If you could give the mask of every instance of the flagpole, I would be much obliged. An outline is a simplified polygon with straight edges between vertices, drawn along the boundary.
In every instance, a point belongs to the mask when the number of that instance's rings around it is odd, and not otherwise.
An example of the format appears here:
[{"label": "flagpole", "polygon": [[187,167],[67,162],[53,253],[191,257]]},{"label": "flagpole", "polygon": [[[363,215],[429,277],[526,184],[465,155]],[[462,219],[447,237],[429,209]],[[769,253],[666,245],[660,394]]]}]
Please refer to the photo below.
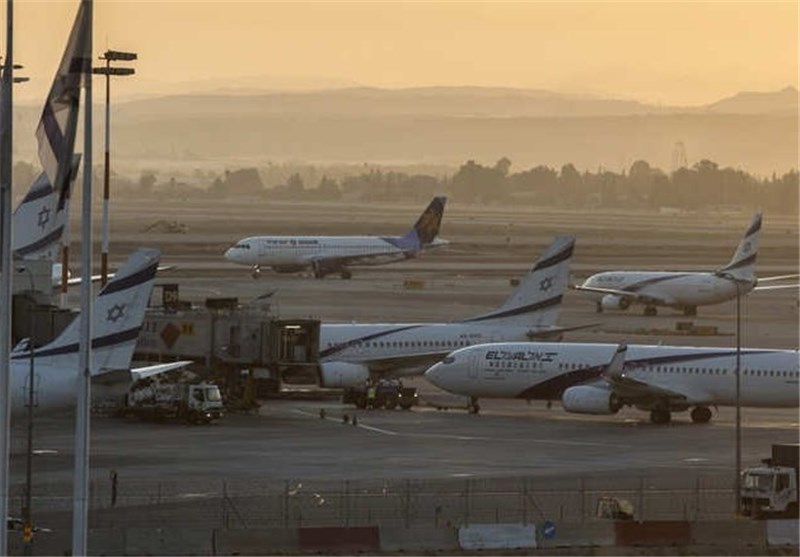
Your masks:
[{"label": "flagpole", "polygon": [[[92,310],[92,108],[92,74],[90,64],[83,73],[84,87],[84,128],[81,253],[81,294],[79,371],[78,375],[75,440],[74,472],[73,522],[72,556],[87,556],[89,485],[89,460],[90,410],[91,394],[90,390],[91,370]],[[86,52],[91,57],[92,48],[93,10],[92,0],[82,0],[86,10]],[[91,64],[91,58],[85,62]]]},{"label": "flagpole", "polygon": [[13,52],[13,0],[7,0],[7,20],[6,49],[2,83],[2,106],[0,110],[2,117],[0,136],[2,143],[0,147],[0,232],[2,236],[0,247],[2,254],[2,277],[0,281],[0,366],[0,448],[2,454],[0,461],[0,517],[3,521],[0,536],[0,555],[8,555],[8,534],[5,522],[8,517],[10,476],[10,386],[11,364],[10,360],[12,299],[11,295],[12,265],[11,210],[12,124]]}]

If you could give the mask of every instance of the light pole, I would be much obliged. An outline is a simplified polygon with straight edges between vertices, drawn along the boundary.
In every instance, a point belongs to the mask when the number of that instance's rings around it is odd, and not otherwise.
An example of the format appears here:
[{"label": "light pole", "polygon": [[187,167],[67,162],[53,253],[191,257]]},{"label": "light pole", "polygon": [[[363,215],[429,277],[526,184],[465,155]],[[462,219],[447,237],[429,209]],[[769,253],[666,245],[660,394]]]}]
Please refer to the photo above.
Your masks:
[{"label": "light pole", "polygon": [[736,408],[735,424],[736,430],[736,455],[735,459],[736,465],[735,490],[736,500],[736,515],[740,517],[741,511],[741,411],[740,396],[741,386],[740,382],[741,368],[741,297],[740,282],[734,279],[737,293],[736,300],[736,364],[735,368],[736,380],[735,390]]},{"label": "light pole", "polygon": [[[29,350],[29,363],[27,411],[27,437],[25,505],[23,511],[23,529],[24,555],[32,555],[33,536],[32,513],[32,477],[33,443],[33,421],[35,368],[34,363],[35,352],[34,347],[34,330],[33,311],[28,312],[29,330],[28,346]],[[28,276],[31,300],[35,304],[35,288],[33,275],[28,265],[17,268],[18,272],[25,272]]]},{"label": "light pole", "polygon": [[735,510],[738,517],[741,513],[741,291],[742,281],[729,273],[721,273],[720,276],[732,281],[736,288],[736,326],[735,341],[736,345],[735,368],[735,478],[734,489],[736,501],[735,502]]},{"label": "light pole", "polygon": [[101,283],[103,287],[107,284],[108,276],[109,228],[110,167],[110,86],[111,76],[129,76],[135,73],[134,68],[124,67],[111,67],[111,61],[135,61],[138,57],[136,53],[108,50],[99,59],[105,61],[105,66],[93,68],[92,73],[104,75],[106,80],[105,123],[104,183],[103,198],[102,237],[101,260]]}]

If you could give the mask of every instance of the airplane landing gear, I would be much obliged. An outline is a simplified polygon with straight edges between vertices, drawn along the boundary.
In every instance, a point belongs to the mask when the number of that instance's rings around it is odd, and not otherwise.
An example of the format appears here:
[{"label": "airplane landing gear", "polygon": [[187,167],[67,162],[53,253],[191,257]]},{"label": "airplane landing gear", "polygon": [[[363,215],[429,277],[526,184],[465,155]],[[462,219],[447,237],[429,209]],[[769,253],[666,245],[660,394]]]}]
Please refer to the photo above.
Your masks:
[{"label": "airplane landing gear", "polygon": [[251,275],[253,279],[257,279],[260,278],[261,272],[260,266],[258,265],[254,265],[251,271]]},{"label": "airplane landing gear", "polygon": [[352,278],[352,272],[346,269],[343,269],[340,273],[340,277],[344,280],[348,280]]},{"label": "airplane landing gear", "polygon": [[601,302],[597,302],[596,305],[596,313],[603,313],[603,307]]},{"label": "airplane landing gear", "polygon": [[652,423],[659,425],[668,424],[671,420],[671,413],[667,407],[658,407],[651,410],[650,419]]},{"label": "airplane landing gear", "polygon": [[468,410],[470,414],[478,414],[480,410],[480,406],[479,406],[477,397],[470,397],[469,403],[468,406]]},{"label": "airplane landing gear", "polygon": [[711,420],[712,414],[711,410],[707,407],[699,406],[694,408],[691,412],[691,418],[694,423],[707,423]]},{"label": "airplane landing gear", "polygon": [[696,306],[692,306],[688,307],[685,307],[683,313],[684,316],[696,316],[697,314],[697,310]]},{"label": "airplane landing gear", "polygon": [[657,314],[657,310],[655,306],[646,306],[644,310],[644,315],[649,317],[652,316],[656,316]]}]

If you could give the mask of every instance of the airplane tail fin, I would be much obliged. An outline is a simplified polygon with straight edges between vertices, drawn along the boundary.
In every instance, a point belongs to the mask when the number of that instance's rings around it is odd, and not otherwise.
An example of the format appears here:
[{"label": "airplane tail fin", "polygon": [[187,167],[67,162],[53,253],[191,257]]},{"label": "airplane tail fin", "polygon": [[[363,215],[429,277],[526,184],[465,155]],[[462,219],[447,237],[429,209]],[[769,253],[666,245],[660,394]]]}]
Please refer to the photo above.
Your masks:
[{"label": "airplane tail fin", "polygon": [[447,199],[445,196],[437,196],[432,200],[411,229],[405,235],[400,238],[400,243],[409,251],[415,252],[432,244],[438,235]]},{"label": "airplane tail fin", "polygon": [[722,276],[727,276],[738,281],[742,281],[751,282],[755,280],[755,265],[759,242],[759,238],[762,222],[762,214],[758,213],[754,217],[752,222],[738,246],[733,257],[727,265],[717,270],[716,274]]},{"label": "airplane tail fin", "polygon": [[[94,300],[92,320],[92,344],[93,348],[91,365],[92,375],[101,375],[109,370],[129,370],[137,338],[142,325],[154,282],[160,256],[159,250],[145,248],[135,251]],[[78,367],[80,317],[78,315],[59,336],[50,343],[35,350],[34,355],[35,360],[46,360],[52,365],[60,367]],[[30,356],[26,351],[15,349],[11,359],[26,359]]]},{"label": "airplane tail fin", "polygon": [[70,179],[65,181],[64,191],[59,191],[53,187],[44,171],[34,181],[26,195],[15,210],[12,217],[13,237],[13,251],[15,256],[28,259],[57,259],[60,241],[68,224],[68,213],[66,205],[69,198],[69,190],[72,186],[81,160],[81,155],[77,154],[73,156],[72,169]]},{"label": "airplane tail fin", "polygon": [[574,249],[575,237],[570,235],[557,236],[544,252],[511,295],[504,303],[492,312],[465,320],[465,322],[494,321],[507,325],[524,326],[556,326],[564,291],[567,287],[570,263]]}]

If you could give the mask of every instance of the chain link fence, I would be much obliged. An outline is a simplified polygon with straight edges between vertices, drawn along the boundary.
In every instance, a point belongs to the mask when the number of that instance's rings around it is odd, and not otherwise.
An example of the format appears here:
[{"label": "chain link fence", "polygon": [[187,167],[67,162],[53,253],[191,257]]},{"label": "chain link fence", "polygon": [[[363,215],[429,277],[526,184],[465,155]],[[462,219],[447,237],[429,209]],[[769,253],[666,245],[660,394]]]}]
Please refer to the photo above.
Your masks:
[{"label": "chain link fence", "polygon": [[[376,525],[409,527],[426,526],[455,526],[483,523],[533,523],[545,519],[577,523],[597,520],[598,501],[610,497],[630,502],[635,520],[722,520],[733,516],[735,503],[731,478],[726,474],[689,477],[599,476],[572,478],[524,477],[325,481],[320,480],[270,481],[235,479],[141,481],[97,475],[92,479],[90,508],[92,528],[133,527],[147,528],[174,527],[254,529],[279,527]],[[69,518],[72,506],[72,490],[69,484],[35,485],[32,496],[32,510],[43,526],[55,527]],[[12,492],[11,509],[23,506],[24,485],[14,485]]]}]

